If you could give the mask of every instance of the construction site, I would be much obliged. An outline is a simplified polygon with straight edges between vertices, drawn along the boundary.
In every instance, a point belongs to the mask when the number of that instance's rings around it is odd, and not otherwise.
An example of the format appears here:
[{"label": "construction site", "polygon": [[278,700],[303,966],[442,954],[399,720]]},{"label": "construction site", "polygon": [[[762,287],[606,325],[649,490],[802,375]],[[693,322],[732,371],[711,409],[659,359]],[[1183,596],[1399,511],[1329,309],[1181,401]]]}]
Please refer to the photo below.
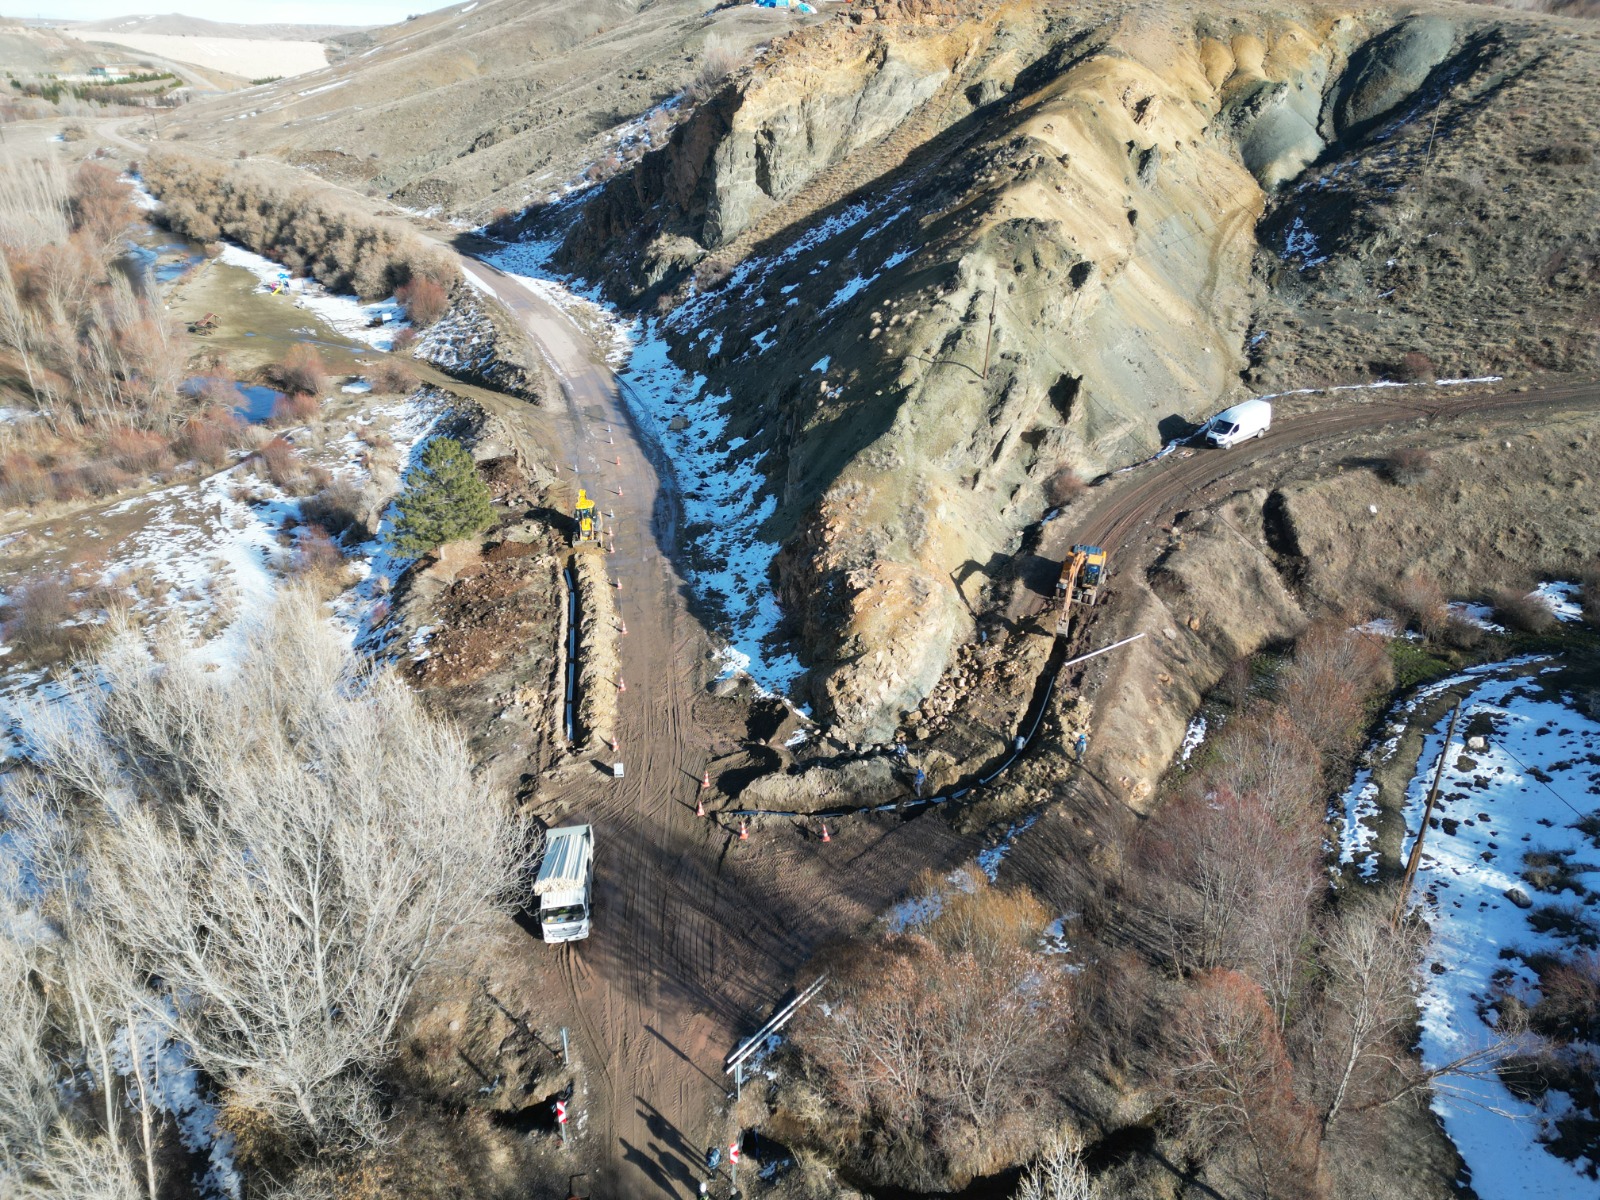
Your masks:
[{"label": "construction site", "polygon": [[[1,962],[28,1114],[0,1107],[0,1179],[55,1200],[103,1176],[107,1200],[758,1197],[767,1200],[1513,1200],[1588,1196],[1600,1170],[1595,1068],[1600,825],[1600,390],[1596,143],[1600,30],[1588,16],[1432,0],[1408,7],[1101,5],[1003,0],[737,4],[481,0],[304,42],[307,66],[151,116],[37,117],[8,126],[8,159],[60,213],[0,219],[10,290],[0,290],[0,567],[9,755],[0,807]],[[48,223],[107,268],[71,337],[48,303]],[[86,373],[170,345],[172,396],[128,400],[158,368]]]}]

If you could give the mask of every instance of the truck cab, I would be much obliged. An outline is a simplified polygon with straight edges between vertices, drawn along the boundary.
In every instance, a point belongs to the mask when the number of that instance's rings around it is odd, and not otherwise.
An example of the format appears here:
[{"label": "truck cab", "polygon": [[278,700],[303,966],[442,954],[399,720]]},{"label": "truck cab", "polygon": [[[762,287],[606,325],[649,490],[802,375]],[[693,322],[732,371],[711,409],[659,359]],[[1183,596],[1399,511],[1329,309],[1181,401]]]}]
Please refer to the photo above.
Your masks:
[{"label": "truck cab", "polygon": [[591,931],[593,868],[593,831],[590,825],[576,825],[550,830],[546,838],[546,849],[533,886],[533,892],[539,901],[539,918],[542,936],[546,942],[556,943],[584,939]]}]

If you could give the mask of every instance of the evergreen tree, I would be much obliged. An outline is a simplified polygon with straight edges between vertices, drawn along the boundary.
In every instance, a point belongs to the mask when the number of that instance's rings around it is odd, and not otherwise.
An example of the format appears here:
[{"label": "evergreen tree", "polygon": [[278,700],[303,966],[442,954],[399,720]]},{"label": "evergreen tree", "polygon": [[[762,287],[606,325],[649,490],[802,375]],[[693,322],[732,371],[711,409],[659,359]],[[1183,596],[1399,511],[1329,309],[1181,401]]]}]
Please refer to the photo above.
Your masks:
[{"label": "evergreen tree", "polygon": [[402,493],[395,502],[395,515],[388,541],[394,552],[413,557],[431,551],[443,543],[481,533],[493,520],[489,489],[478,475],[474,462],[458,442],[446,437],[436,437],[427,444],[418,463],[407,470]]}]

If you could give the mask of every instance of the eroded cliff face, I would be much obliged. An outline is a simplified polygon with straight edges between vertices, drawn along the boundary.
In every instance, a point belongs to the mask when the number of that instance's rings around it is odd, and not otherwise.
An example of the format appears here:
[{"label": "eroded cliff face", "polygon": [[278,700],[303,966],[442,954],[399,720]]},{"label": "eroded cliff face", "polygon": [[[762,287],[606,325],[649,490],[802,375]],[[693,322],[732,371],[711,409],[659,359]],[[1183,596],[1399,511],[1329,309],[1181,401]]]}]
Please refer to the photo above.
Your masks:
[{"label": "eroded cliff face", "polygon": [[590,203],[563,250],[568,265],[605,277],[616,295],[673,309],[662,325],[680,361],[732,395],[729,434],[749,439],[780,502],[768,532],[784,541],[775,581],[810,668],[811,699],[854,740],[882,741],[933,687],[1019,544],[1020,532],[1050,507],[1052,483],[1065,468],[1084,478],[1139,460],[1237,394],[1258,298],[1256,229],[1272,193],[1340,139],[1358,135],[1408,98],[1454,44],[1447,22],[1309,8],[1200,21],[1180,10],[998,2],[961,5],[888,3],[776,44],[759,66],[702,108],[663,150]]}]

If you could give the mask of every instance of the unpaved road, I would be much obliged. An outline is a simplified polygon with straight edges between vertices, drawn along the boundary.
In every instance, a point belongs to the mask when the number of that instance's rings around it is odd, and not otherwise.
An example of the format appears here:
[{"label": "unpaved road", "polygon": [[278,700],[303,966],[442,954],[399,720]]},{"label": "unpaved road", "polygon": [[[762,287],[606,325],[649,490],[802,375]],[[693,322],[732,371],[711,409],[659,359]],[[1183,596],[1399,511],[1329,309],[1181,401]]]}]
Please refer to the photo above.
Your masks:
[{"label": "unpaved road", "polygon": [[614,376],[568,316],[493,267],[466,258],[462,267],[497,295],[544,351],[567,399],[561,458],[614,518],[616,554],[608,556],[623,622],[620,750],[626,777],[612,780],[593,762],[577,760],[558,772],[540,800],[558,806],[563,821],[588,821],[596,827],[596,896],[593,934],[585,941],[552,948],[531,940],[526,952],[557,961],[575,1019],[584,1086],[575,1109],[574,1169],[598,1168],[581,1189],[598,1199],[696,1195],[706,1146],[727,1145],[737,1130],[725,1110],[724,1055],[768,1013],[820,942],[853,933],[902,893],[923,867],[946,868],[971,856],[976,847],[935,820],[860,822],[826,845],[802,822],[772,822],[753,830],[749,841],[694,810],[710,751],[732,749],[727,731],[708,729],[696,713],[707,701],[699,673],[707,637],[687,606],[688,589],[671,558],[678,506],[670,482],[636,434]]},{"label": "unpaved road", "polygon": [[[1110,551],[1113,571],[1120,551],[1130,548],[1140,531],[1185,509],[1211,503],[1257,477],[1273,475],[1286,465],[1299,465],[1285,456],[1333,439],[1389,425],[1447,418],[1572,410],[1600,406],[1600,381],[1590,379],[1512,390],[1490,384],[1460,389],[1380,389],[1309,412],[1277,415],[1267,435],[1226,451],[1198,447],[1187,453],[1181,451],[1115,479],[1072,521],[1052,522],[1035,553],[1056,569],[1071,544],[1097,543]],[[1035,611],[1054,596],[1055,571],[1046,570],[1028,579]]]}]

